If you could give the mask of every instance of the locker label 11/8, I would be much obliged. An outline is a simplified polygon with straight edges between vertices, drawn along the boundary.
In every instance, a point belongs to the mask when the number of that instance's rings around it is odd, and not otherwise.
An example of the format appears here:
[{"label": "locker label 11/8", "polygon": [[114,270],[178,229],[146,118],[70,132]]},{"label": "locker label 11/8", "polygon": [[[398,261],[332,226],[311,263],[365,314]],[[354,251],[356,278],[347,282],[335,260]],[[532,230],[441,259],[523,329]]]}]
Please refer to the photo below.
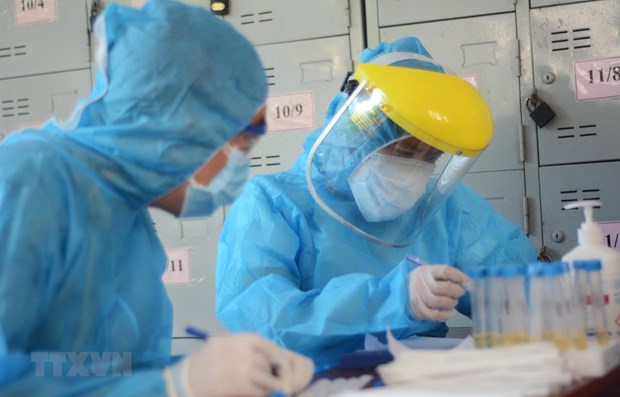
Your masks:
[{"label": "locker label 11/8", "polygon": [[576,95],[577,101],[584,100],[614,97],[620,96],[620,57],[592,60],[578,61],[574,62],[574,68]]}]

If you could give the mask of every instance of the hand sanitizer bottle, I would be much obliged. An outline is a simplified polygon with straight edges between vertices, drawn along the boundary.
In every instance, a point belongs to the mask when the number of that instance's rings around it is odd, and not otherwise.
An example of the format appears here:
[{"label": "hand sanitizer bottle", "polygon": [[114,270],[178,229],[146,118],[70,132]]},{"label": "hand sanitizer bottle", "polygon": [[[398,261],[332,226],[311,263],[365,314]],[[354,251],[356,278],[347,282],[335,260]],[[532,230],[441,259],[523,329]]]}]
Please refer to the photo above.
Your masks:
[{"label": "hand sanitizer bottle", "polygon": [[573,269],[575,260],[600,260],[602,265],[601,274],[603,289],[603,295],[606,303],[605,309],[608,327],[612,337],[616,337],[620,336],[620,252],[608,247],[605,243],[602,230],[599,226],[593,219],[593,208],[603,205],[598,201],[588,200],[567,204],[563,209],[583,208],[585,217],[585,221],[578,230],[578,245],[562,257],[562,261],[568,262]]}]

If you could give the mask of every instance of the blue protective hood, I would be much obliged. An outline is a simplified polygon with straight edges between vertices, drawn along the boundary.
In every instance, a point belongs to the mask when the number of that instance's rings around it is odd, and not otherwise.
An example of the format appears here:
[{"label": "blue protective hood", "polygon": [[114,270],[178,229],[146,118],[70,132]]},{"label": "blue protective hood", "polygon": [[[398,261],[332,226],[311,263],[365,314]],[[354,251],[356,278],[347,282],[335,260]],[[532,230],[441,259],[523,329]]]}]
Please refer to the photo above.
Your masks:
[{"label": "blue protective hood", "polygon": [[[265,100],[267,92],[266,78],[259,58],[253,46],[229,25],[202,8],[185,6],[170,0],[150,0],[141,10],[109,4],[94,26],[100,43],[96,54],[97,72],[95,86],[90,96],[80,103],[66,126],[51,121],[42,132],[65,136],[97,153],[88,155],[88,164],[94,169],[105,170],[106,179],[121,196],[127,196],[137,206],[148,204],[184,181],[222,145],[245,127]],[[14,135],[9,141],[18,140],[29,132]],[[77,146],[72,155],[79,156]]]}]

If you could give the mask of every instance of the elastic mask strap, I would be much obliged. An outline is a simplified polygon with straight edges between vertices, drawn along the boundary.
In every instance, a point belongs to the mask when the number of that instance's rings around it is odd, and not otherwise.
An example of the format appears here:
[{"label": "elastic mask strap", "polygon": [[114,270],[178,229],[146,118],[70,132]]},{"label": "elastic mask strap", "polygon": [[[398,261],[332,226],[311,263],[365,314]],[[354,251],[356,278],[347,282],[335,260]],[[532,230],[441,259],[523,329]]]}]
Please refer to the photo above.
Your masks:
[{"label": "elastic mask strap", "polygon": [[189,181],[189,184],[196,189],[207,190],[207,185],[204,185],[199,182],[196,180],[194,175],[192,175]]}]

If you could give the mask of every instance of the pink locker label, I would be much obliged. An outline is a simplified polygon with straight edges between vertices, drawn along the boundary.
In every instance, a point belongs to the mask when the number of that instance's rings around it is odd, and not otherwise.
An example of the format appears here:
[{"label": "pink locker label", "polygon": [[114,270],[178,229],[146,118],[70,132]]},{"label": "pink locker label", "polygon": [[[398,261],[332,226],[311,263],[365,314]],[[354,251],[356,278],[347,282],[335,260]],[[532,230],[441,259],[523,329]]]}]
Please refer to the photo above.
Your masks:
[{"label": "pink locker label", "polygon": [[314,104],[312,92],[267,97],[267,110],[266,121],[269,132],[304,129],[310,129],[314,128]]},{"label": "pink locker label", "polygon": [[56,0],[15,0],[15,22],[17,25],[28,24],[54,22],[57,18],[57,11]]},{"label": "pink locker label", "polygon": [[598,225],[602,228],[603,234],[604,242],[610,247],[620,252],[620,221],[611,221],[609,222],[598,222]]},{"label": "pink locker label", "polygon": [[613,58],[609,58],[593,60],[579,61],[574,62],[574,70],[576,97],[577,101],[602,98],[615,97],[620,96],[620,56]]},{"label": "pink locker label", "polygon": [[162,278],[164,284],[188,284],[191,282],[190,273],[189,250],[188,248],[177,248],[173,249],[167,249],[166,252],[168,259],[168,264]]}]

